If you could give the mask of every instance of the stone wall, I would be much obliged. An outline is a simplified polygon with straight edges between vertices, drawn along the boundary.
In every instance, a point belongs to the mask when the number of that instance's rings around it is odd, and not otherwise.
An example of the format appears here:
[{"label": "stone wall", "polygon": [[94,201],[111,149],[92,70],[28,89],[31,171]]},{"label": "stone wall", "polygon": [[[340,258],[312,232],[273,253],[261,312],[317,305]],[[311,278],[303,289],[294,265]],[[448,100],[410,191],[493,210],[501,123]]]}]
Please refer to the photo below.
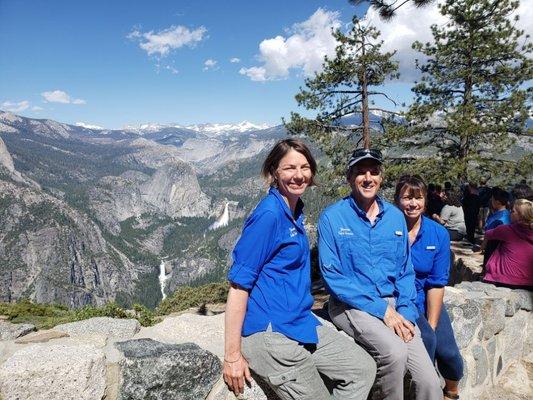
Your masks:
[{"label": "stone wall", "polygon": [[[513,290],[479,282],[463,282],[453,287],[446,287],[445,305],[449,313],[457,342],[462,354],[465,366],[465,375],[460,385],[463,398],[474,399],[488,395],[490,388],[498,386],[510,367],[517,368],[521,365],[531,370],[533,366],[533,316],[532,312],[533,293],[523,290]],[[521,383],[527,396],[533,396],[532,389],[527,378],[525,382],[517,381],[517,390],[522,390],[518,387]]]},{"label": "stone wall", "polygon": [[[129,321],[99,318],[58,326],[52,330],[32,332],[29,326],[20,327],[0,320],[0,399],[7,400],[21,399],[30,400],[80,399],[101,400],[132,399],[235,400],[233,394],[229,393],[220,377],[222,364],[224,315],[204,316],[193,314],[184,314],[177,316],[169,316],[155,326],[143,328],[134,320]],[[447,287],[445,301],[465,363],[465,376],[461,383],[461,398],[483,400],[533,398],[526,370],[533,371],[533,333],[532,294],[528,291],[504,289],[478,282],[463,282],[453,287]],[[246,400],[273,400],[277,398],[258,379],[239,399]],[[510,390],[499,397],[493,394],[507,385]],[[518,397],[508,394],[518,392]]]}]

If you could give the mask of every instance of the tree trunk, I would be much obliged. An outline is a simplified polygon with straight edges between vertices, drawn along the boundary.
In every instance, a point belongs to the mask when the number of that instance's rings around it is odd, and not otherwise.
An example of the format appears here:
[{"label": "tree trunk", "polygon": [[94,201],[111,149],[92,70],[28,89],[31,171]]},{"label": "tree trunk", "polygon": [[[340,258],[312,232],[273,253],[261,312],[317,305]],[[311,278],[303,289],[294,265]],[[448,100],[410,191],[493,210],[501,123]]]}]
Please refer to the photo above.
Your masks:
[{"label": "tree trunk", "polygon": [[361,74],[362,98],[362,110],[363,132],[363,146],[366,150],[370,148],[370,135],[368,97],[367,79],[366,70],[366,66],[364,61],[365,53],[365,39],[363,35],[362,40],[362,70]]}]

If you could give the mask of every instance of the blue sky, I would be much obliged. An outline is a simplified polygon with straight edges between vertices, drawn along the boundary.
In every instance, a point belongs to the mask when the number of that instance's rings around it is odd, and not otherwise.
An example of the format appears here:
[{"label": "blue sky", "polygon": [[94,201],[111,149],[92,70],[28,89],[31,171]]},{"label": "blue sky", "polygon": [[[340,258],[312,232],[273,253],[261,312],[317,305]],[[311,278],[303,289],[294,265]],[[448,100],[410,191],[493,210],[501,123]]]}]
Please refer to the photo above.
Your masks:
[{"label": "blue sky", "polygon": [[[190,124],[212,122],[235,122],[246,120],[258,123],[278,124],[282,117],[297,109],[294,97],[306,76],[318,68],[324,52],[332,51],[333,45],[328,36],[331,25],[344,27],[354,13],[372,20],[382,29],[388,46],[404,47],[400,58],[413,59],[409,49],[413,37],[428,36],[428,27],[414,27],[411,8],[407,7],[393,23],[385,24],[363,6],[355,8],[345,0],[316,1],[312,0],[256,1],[122,1],[0,0],[0,109],[35,118],[48,118],[69,123],[79,122],[111,128],[150,122]],[[388,85],[387,91],[400,101],[408,101],[410,83],[414,78],[412,67],[402,61],[402,82]],[[427,23],[440,20],[435,7],[430,7],[422,19]]]}]

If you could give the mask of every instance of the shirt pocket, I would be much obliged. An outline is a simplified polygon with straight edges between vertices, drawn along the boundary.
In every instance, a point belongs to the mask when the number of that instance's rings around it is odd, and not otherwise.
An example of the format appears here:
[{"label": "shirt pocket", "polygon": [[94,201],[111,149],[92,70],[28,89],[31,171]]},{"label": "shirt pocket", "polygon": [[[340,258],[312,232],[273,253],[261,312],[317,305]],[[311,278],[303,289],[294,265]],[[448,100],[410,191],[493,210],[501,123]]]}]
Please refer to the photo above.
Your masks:
[{"label": "shirt pocket", "polygon": [[404,257],[404,247],[405,245],[403,235],[391,235],[382,238],[372,246],[372,258],[375,266],[381,270],[387,277],[393,276],[395,277],[399,271],[399,263]]},{"label": "shirt pocket", "polygon": [[358,279],[365,277],[372,282],[374,281],[374,269],[371,265],[371,260],[369,257],[369,252],[373,246],[369,247],[367,241],[359,235],[356,234],[348,236],[344,236],[339,239],[339,255],[341,260],[341,264],[344,270],[342,271],[345,275],[349,275]]}]

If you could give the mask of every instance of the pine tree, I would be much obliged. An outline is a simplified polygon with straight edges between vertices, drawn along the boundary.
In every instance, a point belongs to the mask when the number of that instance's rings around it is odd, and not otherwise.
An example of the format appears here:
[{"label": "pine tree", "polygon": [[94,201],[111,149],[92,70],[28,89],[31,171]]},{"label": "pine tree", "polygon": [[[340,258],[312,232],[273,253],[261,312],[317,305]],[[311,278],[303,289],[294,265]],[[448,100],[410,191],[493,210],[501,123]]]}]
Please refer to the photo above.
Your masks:
[{"label": "pine tree", "polygon": [[415,101],[407,113],[408,124],[387,137],[403,141],[404,147],[411,150],[432,147],[437,153],[437,157],[412,160],[409,169],[421,171],[434,178],[463,179],[474,179],[482,175],[494,176],[508,174],[526,175],[533,167],[531,154],[527,154],[523,160],[510,160],[505,154],[517,136],[525,133],[525,122],[528,116],[527,100],[531,98],[531,88],[524,90],[524,84],[532,78],[532,61],[528,56],[533,46],[523,32],[514,26],[519,17],[510,18],[520,2],[511,0],[447,0],[440,8],[441,13],[450,19],[445,26],[431,26],[434,42],[423,44],[417,41],[412,46],[427,57],[427,62],[417,63],[422,73],[421,81],[412,89],[416,96]]},{"label": "pine tree", "polygon": [[426,5],[432,2],[434,0],[349,0],[349,3],[356,5],[363,3],[370,3],[370,6],[378,10],[380,17],[386,20],[389,20],[394,17],[396,11],[401,7],[407,3],[413,2],[416,7],[421,7]]},{"label": "pine tree", "polygon": [[[370,111],[379,112],[389,115],[393,112],[376,107],[373,99],[377,96],[383,96],[395,104],[392,98],[375,88],[382,85],[386,79],[398,78],[398,63],[392,60],[394,52],[381,52],[382,41],[378,40],[380,33],[374,27],[365,25],[354,16],[352,28],[346,33],[337,30],[334,35],[338,43],[334,59],[325,58],[322,71],[305,80],[305,85],[295,97],[298,104],[309,110],[317,110],[316,119],[308,119],[297,113],[291,113],[291,121],[284,124],[291,134],[305,134],[324,151],[332,165],[327,167],[321,174],[324,182],[330,183],[331,187],[335,187],[339,178],[344,176],[345,163],[350,153],[362,140],[364,148],[370,148],[370,132],[379,121],[371,121]],[[361,115],[362,124],[355,125],[342,125],[342,117]]]}]

